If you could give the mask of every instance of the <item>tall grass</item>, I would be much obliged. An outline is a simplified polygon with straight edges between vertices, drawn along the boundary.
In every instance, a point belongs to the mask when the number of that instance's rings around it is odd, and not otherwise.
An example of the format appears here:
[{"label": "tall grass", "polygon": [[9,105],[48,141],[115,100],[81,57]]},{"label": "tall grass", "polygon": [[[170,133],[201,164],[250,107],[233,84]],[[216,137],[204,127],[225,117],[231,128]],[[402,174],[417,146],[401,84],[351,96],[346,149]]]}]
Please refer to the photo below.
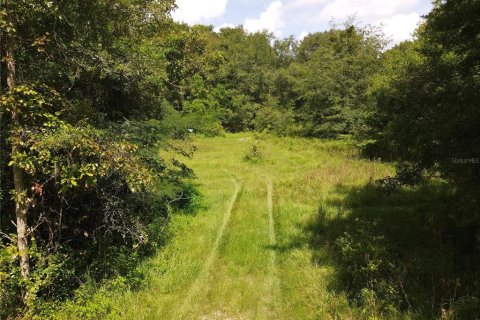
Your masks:
[{"label": "tall grass", "polygon": [[[402,189],[391,195],[385,194],[373,181],[395,173],[391,164],[360,159],[355,148],[345,141],[326,141],[237,134],[219,138],[199,138],[195,141],[198,151],[193,159],[187,160],[198,176],[196,183],[202,195],[204,209],[194,214],[174,213],[169,226],[170,240],[161,248],[156,256],[141,266],[146,280],[141,290],[98,290],[91,301],[101,301],[102,310],[111,310],[104,317],[128,319],[434,319],[475,319],[478,310],[478,251],[462,252],[468,231],[455,224],[453,213],[459,211],[454,191],[440,181],[435,181],[416,189]],[[232,183],[232,176],[236,176],[243,186],[208,272],[203,271],[215,244],[235,187]],[[268,161],[244,161],[256,139],[268,153]],[[273,207],[272,216],[276,241],[272,246],[267,187],[269,179],[273,184]],[[61,314],[71,319],[83,319],[85,314],[77,307]],[[185,304],[185,299],[193,285],[199,286],[190,302]],[[272,269],[272,252],[276,263]]]}]

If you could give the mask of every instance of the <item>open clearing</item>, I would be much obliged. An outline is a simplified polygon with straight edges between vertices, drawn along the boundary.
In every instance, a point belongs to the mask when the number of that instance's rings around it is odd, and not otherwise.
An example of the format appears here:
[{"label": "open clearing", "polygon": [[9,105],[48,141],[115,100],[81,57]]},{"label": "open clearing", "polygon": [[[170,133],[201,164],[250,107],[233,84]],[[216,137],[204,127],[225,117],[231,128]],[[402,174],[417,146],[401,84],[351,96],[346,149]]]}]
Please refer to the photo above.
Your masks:
[{"label": "open clearing", "polygon": [[[256,138],[252,135],[240,134],[217,138],[195,138],[198,153],[186,163],[194,169],[198,177],[195,182],[204,196],[203,207],[196,215],[178,214],[173,217],[170,229],[172,238],[158,254],[145,265],[149,284],[138,292],[126,292],[115,298],[115,307],[123,319],[353,319],[359,310],[351,310],[341,291],[335,290],[334,268],[327,251],[313,246],[313,230],[309,227],[315,219],[320,206],[333,217],[346,213],[338,210],[343,196],[339,188],[366,184],[370,180],[392,174],[392,168],[388,165],[359,159],[354,149],[345,142],[330,142],[285,138]],[[255,139],[263,157],[255,162],[244,161]]]}]

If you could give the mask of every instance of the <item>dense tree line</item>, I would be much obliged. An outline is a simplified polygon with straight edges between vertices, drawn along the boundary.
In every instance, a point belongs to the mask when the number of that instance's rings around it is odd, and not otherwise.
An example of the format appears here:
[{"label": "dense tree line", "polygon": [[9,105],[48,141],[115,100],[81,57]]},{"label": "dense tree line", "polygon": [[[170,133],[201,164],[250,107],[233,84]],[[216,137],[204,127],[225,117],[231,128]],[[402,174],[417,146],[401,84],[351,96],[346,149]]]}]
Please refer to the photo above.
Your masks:
[{"label": "dense tree line", "polygon": [[[67,298],[88,269],[91,276],[98,279],[121,272],[142,250],[146,250],[149,236],[156,236],[149,230],[154,223],[159,224],[168,217],[168,203],[189,188],[181,181],[192,173],[180,163],[158,158],[158,148],[172,148],[169,138],[183,139],[187,126],[164,101],[160,80],[162,75],[148,65],[150,47],[146,37],[165,29],[169,13],[174,5],[173,1],[31,1],[2,1],[0,23],[2,30],[2,68],[1,127],[2,145],[0,281],[0,318],[28,307],[32,313],[39,299]],[[178,152],[190,153],[189,145],[175,147]],[[140,248],[134,254],[130,253],[132,246]]]},{"label": "dense tree line", "polygon": [[[472,0],[436,0],[432,11],[417,31],[416,39],[387,50],[387,41],[377,28],[356,26],[354,22],[309,35],[299,42],[293,38],[277,39],[268,32],[249,33],[240,27],[215,30],[210,26],[190,26],[173,22],[168,15],[175,6],[174,0],[117,0],[3,0],[0,12],[0,27],[2,31],[1,168],[0,317],[34,307],[38,299],[67,298],[88,269],[98,278],[116,274],[134,259],[127,249],[134,246],[139,254],[161,238],[155,226],[167,220],[171,204],[180,195],[195,191],[183,181],[193,173],[180,162],[159,158],[158,148],[173,149],[186,156],[193,150],[187,139],[187,128],[206,135],[255,130],[274,134],[337,139],[346,135],[354,137],[366,156],[399,162],[401,169],[393,184],[414,183],[425,177],[439,175],[457,187],[471,213],[468,224],[479,222],[478,204],[480,191],[480,121],[478,112],[480,85],[480,2]],[[172,139],[185,141],[181,148]],[[105,257],[115,262],[104,264]]]},{"label": "dense tree line", "polygon": [[335,138],[343,134],[352,134],[360,123],[369,99],[366,94],[370,78],[379,68],[380,56],[387,43],[379,30],[369,27],[356,27],[353,21],[339,27],[333,27],[330,31],[310,34],[301,43],[293,38],[277,39],[267,32],[249,33],[241,27],[225,28],[215,33],[212,27],[176,25],[172,31],[158,39],[158,43],[168,51],[165,56],[167,60],[167,85],[170,90],[166,97],[172,105],[183,114],[203,114],[219,121],[224,129],[230,132],[236,132],[248,130],[267,131],[274,133],[326,138]]},{"label": "dense tree line", "polygon": [[409,164],[411,170],[421,173],[440,174],[460,188],[462,193],[471,197],[478,203],[480,191],[479,139],[480,121],[478,109],[480,84],[479,79],[480,58],[479,43],[480,26],[478,19],[480,4],[476,1],[436,1],[434,9],[427,17],[426,22],[418,29],[417,41],[404,43],[385,53],[382,58],[382,72],[375,75],[370,91],[374,102],[369,111],[365,151]]}]

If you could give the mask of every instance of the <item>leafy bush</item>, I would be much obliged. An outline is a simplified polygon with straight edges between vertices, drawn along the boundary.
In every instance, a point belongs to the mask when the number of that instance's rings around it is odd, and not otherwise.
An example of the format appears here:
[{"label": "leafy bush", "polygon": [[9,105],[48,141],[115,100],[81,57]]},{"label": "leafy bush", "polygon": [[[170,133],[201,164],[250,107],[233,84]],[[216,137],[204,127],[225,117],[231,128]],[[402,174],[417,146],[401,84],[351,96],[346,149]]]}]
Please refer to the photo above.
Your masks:
[{"label": "leafy bush", "polygon": [[337,239],[335,243],[340,253],[339,258],[343,267],[340,271],[343,282],[350,290],[352,299],[360,305],[366,305],[377,309],[381,312],[396,312],[399,305],[401,305],[402,299],[398,282],[402,277],[395,255],[395,251],[390,248],[384,236],[380,230],[378,221],[366,222],[356,219],[347,229],[342,236]]},{"label": "leafy bush", "polygon": [[13,314],[15,314],[21,304],[21,282],[20,269],[16,257],[18,251],[15,244],[5,245],[0,241],[0,318],[4,319]]},{"label": "leafy bush", "polygon": [[275,134],[279,136],[288,136],[294,134],[294,114],[292,110],[288,108],[280,108],[277,106],[278,102],[272,102],[273,106],[268,105],[264,107],[257,111],[255,118],[253,122],[255,130],[262,132],[267,132]]},{"label": "leafy bush", "polygon": [[213,114],[203,113],[205,114],[194,114],[186,115],[184,121],[186,125],[186,130],[193,129],[193,132],[199,134],[203,135],[207,137],[212,137],[223,136],[225,135],[225,131],[220,122],[217,115]]},{"label": "leafy bush", "polygon": [[252,143],[250,147],[244,156],[244,160],[248,162],[255,163],[260,163],[260,162],[268,160],[268,156],[266,150],[266,146],[261,142],[257,140]]},{"label": "leafy bush", "polygon": [[414,187],[427,180],[426,179],[425,171],[420,164],[403,162],[397,165],[397,171],[396,176],[392,177],[388,177],[377,180],[376,182],[388,195],[396,191],[402,186],[407,186]]},{"label": "leafy bush", "polygon": [[[63,251],[53,253],[49,253],[44,250],[44,246],[38,246],[37,241],[33,238],[30,250],[30,256],[31,270],[30,277],[26,280],[21,277],[18,262],[18,250],[15,244],[4,245],[0,244],[0,318],[7,318],[23,310],[22,306],[33,313],[40,312],[46,300],[60,301],[71,297],[73,291],[78,285],[76,278],[76,271],[81,264],[75,254]],[[22,297],[27,297],[22,305]]]},{"label": "leafy bush", "polygon": [[336,191],[344,195],[343,201],[331,201],[327,198],[326,203],[331,203],[340,214],[332,217],[330,211],[320,210],[319,219],[313,227],[316,231],[315,245],[326,246],[332,250],[340,290],[344,290],[351,302],[371,316],[391,317],[396,318],[398,313],[410,312],[417,315],[419,319],[474,319],[479,307],[480,287],[478,283],[479,271],[476,266],[480,263],[479,240],[478,206],[464,201],[455,189],[444,182],[432,179],[421,184],[415,188],[399,186],[395,193],[385,194],[385,189],[377,184],[369,184],[361,188],[340,188]]}]

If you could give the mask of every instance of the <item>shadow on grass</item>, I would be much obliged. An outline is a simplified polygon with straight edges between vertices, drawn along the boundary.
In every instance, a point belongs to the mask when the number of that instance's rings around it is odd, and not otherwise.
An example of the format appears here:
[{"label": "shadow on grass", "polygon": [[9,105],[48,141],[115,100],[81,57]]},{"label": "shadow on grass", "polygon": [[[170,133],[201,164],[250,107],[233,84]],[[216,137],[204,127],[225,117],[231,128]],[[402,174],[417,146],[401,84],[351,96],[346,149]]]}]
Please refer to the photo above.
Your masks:
[{"label": "shadow on grass", "polygon": [[300,246],[302,241],[306,241],[313,252],[314,264],[333,264],[337,273],[330,290],[345,292],[352,304],[377,314],[399,314],[408,310],[420,319],[480,319],[480,291],[479,212],[475,204],[462,202],[447,184],[433,182],[414,189],[403,189],[388,196],[377,185],[369,184],[361,188],[338,186],[323,203],[315,219],[303,227],[303,236],[284,248]]}]

